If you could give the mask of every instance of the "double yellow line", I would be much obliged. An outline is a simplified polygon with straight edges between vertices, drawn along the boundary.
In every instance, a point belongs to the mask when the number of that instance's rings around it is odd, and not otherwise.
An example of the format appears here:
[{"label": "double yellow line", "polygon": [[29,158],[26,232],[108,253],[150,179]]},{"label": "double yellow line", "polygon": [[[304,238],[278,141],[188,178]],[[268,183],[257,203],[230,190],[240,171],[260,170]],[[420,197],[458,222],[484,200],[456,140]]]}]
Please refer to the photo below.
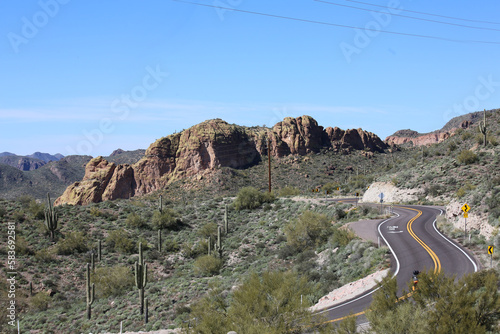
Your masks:
[{"label": "double yellow line", "polygon": [[[413,208],[405,207],[399,207],[399,208],[411,210],[417,212],[417,215],[410,219],[407,225],[407,229],[410,234],[428,253],[431,257],[433,261],[434,265],[434,272],[438,274],[441,270],[441,264],[439,258],[434,251],[417,236],[414,232],[412,228],[412,223],[422,215],[422,211]],[[365,313],[364,311],[346,316],[336,319],[324,322],[325,323],[331,323],[341,321],[351,317],[356,317]],[[397,299],[400,300],[405,299],[412,295],[411,292],[406,295]]]},{"label": "double yellow line", "polygon": [[428,253],[431,257],[433,261],[434,265],[434,273],[439,273],[441,270],[441,264],[439,259],[435,252],[417,236],[414,232],[412,228],[412,225],[415,220],[422,215],[422,211],[421,211],[417,209],[406,207],[402,207],[400,208],[411,210],[418,212],[418,214],[409,221],[407,225],[407,229],[410,234]]}]

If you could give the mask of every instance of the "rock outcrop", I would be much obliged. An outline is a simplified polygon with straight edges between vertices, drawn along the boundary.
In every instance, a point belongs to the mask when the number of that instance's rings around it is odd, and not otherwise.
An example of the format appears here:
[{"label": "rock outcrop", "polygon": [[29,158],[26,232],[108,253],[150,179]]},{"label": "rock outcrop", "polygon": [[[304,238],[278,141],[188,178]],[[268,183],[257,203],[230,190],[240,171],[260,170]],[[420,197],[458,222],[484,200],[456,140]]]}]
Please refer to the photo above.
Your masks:
[{"label": "rock outcrop", "polygon": [[429,133],[425,134],[421,134],[416,131],[410,130],[400,130],[389,136],[385,140],[385,142],[390,145],[400,145],[408,143],[411,143],[415,146],[429,145],[439,143],[446,140],[454,135],[455,131],[460,128],[465,129],[469,128],[473,123],[469,120],[463,120],[458,127],[447,130],[439,130]]},{"label": "rock outcrop", "polygon": [[256,127],[251,128],[234,125],[219,119],[206,121],[181,132],[156,140],[146,151],[143,158],[133,164],[119,164],[111,163],[101,157],[94,158],[86,166],[84,178],[68,187],[62,196],[57,199],[55,205],[70,204],[76,205],[147,194],[156,190],[163,188],[175,179],[196,175],[203,171],[224,167],[239,169],[251,166],[259,162],[268,151],[267,139],[269,138],[269,152],[276,157],[291,155],[303,155],[319,151],[323,148],[329,148],[345,154],[353,150],[382,151],[388,147],[374,134],[360,129],[344,131],[338,128],[323,129],[310,115],[296,118],[287,117],[272,128]]}]

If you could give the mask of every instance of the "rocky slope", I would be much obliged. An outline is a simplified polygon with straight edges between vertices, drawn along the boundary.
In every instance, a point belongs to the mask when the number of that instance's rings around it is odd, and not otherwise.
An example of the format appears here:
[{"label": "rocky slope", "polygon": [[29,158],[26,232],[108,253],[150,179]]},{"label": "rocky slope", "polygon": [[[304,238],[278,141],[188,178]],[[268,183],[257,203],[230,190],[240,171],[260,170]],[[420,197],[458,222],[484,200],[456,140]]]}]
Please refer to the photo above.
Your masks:
[{"label": "rocky slope", "polygon": [[48,191],[54,198],[61,195],[67,187],[69,185],[83,177],[86,164],[90,161],[91,156],[68,156],[58,161],[52,161],[34,170],[28,171],[22,171],[17,168],[4,164],[0,164],[0,198],[13,199],[23,195],[28,195],[38,199],[44,199]]},{"label": "rocky slope", "polygon": [[[415,146],[428,145],[442,142],[451,137],[457,129],[466,129],[482,120],[483,112],[475,112],[456,117],[447,122],[441,129],[428,133],[423,134],[410,129],[400,130],[385,139],[385,142],[390,145],[402,145],[407,143],[411,143]],[[499,110],[497,109],[487,111],[488,115]]]},{"label": "rocky slope", "polygon": [[327,149],[346,154],[354,150],[361,150],[381,152],[388,147],[375,134],[358,129],[345,130],[329,127],[325,129],[308,115],[296,118],[288,117],[271,128],[257,127],[249,128],[227,123],[220,119],[208,120],[181,132],[156,140],[146,151],[143,158],[132,164],[116,164],[99,157],[92,159],[86,166],[84,178],[68,187],[62,196],[56,200],[55,205],[65,204],[84,205],[89,203],[147,194],[164,187],[172,181],[182,177],[193,176],[205,171],[210,171],[222,167],[228,167],[239,169],[251,166],[259,162],[268,151],[267,141],[269,137],[269,151],[273,157],[283,157],[289,155],[303,155]]},{"label": "rocky slope", "polygon": [[13,155],[8,155],[6,156],[0,157],[0,163],[2,163],[18,169],[22,171],[29,171],[37,169],[46,164],[46,162],[38,159],[29,157]]}]

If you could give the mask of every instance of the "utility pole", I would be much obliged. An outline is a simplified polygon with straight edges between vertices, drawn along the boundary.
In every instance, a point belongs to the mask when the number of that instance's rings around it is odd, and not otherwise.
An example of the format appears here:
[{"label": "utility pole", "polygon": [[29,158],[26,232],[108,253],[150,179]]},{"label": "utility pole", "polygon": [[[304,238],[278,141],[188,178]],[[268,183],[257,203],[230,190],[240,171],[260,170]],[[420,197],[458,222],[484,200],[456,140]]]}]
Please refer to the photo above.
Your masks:
[{"label": "utility pole", "polygon": [[270,194],[271,192],[271,156],[270,145],[269,136],[267,139],[267,144],[268,162],[268,175],[269,173],[268,181],[269,179],[268,190]]}]

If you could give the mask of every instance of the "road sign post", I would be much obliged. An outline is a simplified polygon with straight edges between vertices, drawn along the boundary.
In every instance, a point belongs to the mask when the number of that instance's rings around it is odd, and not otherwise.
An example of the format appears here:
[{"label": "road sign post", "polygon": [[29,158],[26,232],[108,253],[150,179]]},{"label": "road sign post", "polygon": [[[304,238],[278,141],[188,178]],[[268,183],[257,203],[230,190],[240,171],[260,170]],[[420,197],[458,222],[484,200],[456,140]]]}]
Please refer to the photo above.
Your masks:
[{"label": "road sign post", "polygon": [[492,259],[494,250],[494,246],[493,245],[489,245],[491,246],[488,246],[488,253],[490,256],[490,267],[492,267]]},{"label": "road sign post", "polygon": [[464,245],[466,241],[466,221],[468,217],[468,213],[470,209],[470,205],[469,207],[467,203],[465,203],[461,208],[464,213]]},{"label": "road sign post", "polygon": [[380,199],[380,206],[381,204],[380,210],[381,215],[383,212],[383,207],[382,203],[383,203],[384,194],[382,191],[378,196]]}]

